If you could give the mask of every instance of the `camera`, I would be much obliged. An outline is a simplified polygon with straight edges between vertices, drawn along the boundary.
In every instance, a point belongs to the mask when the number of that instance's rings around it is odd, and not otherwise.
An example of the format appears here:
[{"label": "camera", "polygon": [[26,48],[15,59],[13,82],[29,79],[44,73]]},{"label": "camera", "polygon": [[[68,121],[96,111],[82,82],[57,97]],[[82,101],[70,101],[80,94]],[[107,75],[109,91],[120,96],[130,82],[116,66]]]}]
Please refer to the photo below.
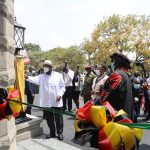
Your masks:
[{"label": "camera", "polygon": [[144,67],[144,62],[145,64],[144,58],[141,58],[137,59],[135,63],[137,67],[138,66]]},{"label": "camera", "polygon": [[137,60],[136,62],[136,66],[143,66],[144,64],[144,60]]}]

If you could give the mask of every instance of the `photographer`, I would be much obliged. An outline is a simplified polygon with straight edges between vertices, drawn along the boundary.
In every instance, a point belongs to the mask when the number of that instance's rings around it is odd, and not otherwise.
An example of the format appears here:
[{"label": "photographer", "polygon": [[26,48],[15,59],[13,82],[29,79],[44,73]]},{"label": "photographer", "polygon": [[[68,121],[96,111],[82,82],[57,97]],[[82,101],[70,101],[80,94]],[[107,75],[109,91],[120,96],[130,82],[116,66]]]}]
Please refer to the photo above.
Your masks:
[{"label": "photographer", "polygon": [[134,107],[136,114],[136,118],[141,116],[140,112],[140,108],[143,96],[143,92],[142,87],[143,80],[139,73],[139,72],[136,71],[132,77],[132,81],[131,79],[132,83],[132,89],[134,101]]},{"label": "photographer", "polygon": [[67,62],[68,61],[65,61],[65,65],[63,69],[63,73],[62,73],[65,84],[66,91],[65,92],[63,96],[63,109],[64,113],[67,108],[66,105],[66,102],[68,102],[68,111],[71,111],[72,109],[72,83],[74,76],[74,71],[73,71],[70,69],[69,68]]},{"label": "photographer", "polygon": [[83,83],[83,80],[82,75],[79,68],[79,65],[77,65],[77,68],[74,75],[73,81],[72,84],[73,82],[72,93],[72,97],[77,109],[79,109],[79,96],[81,91],[81,87]]}]

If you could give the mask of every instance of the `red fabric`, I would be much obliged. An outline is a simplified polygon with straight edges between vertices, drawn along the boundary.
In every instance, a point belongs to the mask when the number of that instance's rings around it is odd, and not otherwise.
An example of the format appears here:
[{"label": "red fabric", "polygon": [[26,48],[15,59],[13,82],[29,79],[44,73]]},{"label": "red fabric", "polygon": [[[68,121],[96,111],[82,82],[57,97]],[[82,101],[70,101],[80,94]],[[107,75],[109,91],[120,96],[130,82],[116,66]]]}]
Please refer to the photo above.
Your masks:
[{"label": "red fabric", "polygon": [[98,141],[99,149],[102,150],[113,150],[112,145],[109,139],[105,133],[103,128],[99,130],[98,137]]},{"label": "red fabric", "polygon": [[0,120],[5,119],[6,116],[5,109],[7,102],[6,100],[3,104],[0,104]]},{"label": "red fabric", "polygon": [[102,104],[104,104],[102,103],[106,100],[109,93],[108,92],[104,90],[104,92],[103,90],[100,96],[100,100]]},{"label": "red fabric", "polygon": [[12,112],[13,113],[13,117],[16,117],[20,115],[20,113],[16,113]]},{"label": "red fabric", "polygon": [[19,54],[23,57],[24,63],[24,64],[28,65],[26,64],[30,64],[30,60],[28,56],[27,51],[25,49],[21,49],[19,52]]},{"label": "red fabric", "polygon": [[121,75],[120,75],[117,73],[112,73],[109,77],[107,81],[106,80],[106,85],[108,81],[109,83],[109,89],[105,90],[106,89],[103,90],[100,96],[100,100],[102,104],[103,102],[103,101],[107,100],[107,98],[109,94],[110,90],[116,89],[119,84],[120,83],[122,78]]},{"label": "red fabric", "polygon": [[128,118],[120,120],[117,122],[129,123],[133,123],[132,120],[131,120]]},{"label": "red fabric", "polygon": [[115,115],[115,113],[116,113],[114,108],[112,107],[108,101],[106,101],[102,104],[107,107],[112,117],[113,119]]},{"label": "red fabric", "polygon": [[109,79],[111,89],[116,89],[119,84],[121,81],[121,75],[120,75],[117,73],[113,73],[109,76],[108,81]]},{"label": "red fabric", "polygon": [[[19,90],[15,90],[13,91],[8,95],[8,99],[12,99],[16,98],[19,94]],[[16,117],[20,115],[20,114],[12,111],[13,118],[14,117]]]},{"label": "red fabric", "polygon": [[13,91],[8,95],[8,99],[12,99],[18,96],[19,94],[19,90],[15,90]]},{"label": "red fabric", "polygon": [[141,102],[141,106],[143,110],[145,107],[145,102],[144,95],[142,95]]},{"label": "red fabric", "polygon": [[81,120],[91,121],[90,111],[91,107],[92,106],[93,106],[92,102],[90,101],[88,101],[83,107],[78,109],[76,112],[76,117]]}]

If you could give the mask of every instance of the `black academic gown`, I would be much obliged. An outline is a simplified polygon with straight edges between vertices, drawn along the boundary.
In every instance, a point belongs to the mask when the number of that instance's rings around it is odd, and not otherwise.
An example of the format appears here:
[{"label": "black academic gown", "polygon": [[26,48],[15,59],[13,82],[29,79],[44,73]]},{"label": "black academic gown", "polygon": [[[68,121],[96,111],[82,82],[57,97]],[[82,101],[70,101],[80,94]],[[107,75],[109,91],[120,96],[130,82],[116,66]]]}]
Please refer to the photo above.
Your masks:
[{"label": "black academic gown", "polygon": [[129,118],[132,119],[133,119],[133,115],[134,107],[132,92],[132,88],[130,76],[125,70],[121,69],[118,69],[110,75],[108,79],[105,83],[104,87],[104,91],[102,92],[101,97],[100,95],[102,101],[103,101],[107,100],[112,106],[115,110],[120,111],[118,110],[122,109],[127,113]]}]

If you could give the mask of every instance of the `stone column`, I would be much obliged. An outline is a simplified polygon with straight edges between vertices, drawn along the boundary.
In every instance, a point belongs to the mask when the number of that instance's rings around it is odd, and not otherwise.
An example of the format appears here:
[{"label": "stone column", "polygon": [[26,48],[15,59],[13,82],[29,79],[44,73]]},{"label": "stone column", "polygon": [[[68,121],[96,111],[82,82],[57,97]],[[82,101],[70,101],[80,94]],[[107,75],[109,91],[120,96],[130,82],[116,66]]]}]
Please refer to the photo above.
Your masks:
[{"label": "stone column", "polygon": [[14,53],[15,49],[14,32],[14,0],[0,0],[0,87],[6,87],[14,84],[15,77],[14,66]]},{"label": "stone column", "polygon": [[15,121],[13,117],[12,119],[8,121],[9,120],[3,119],[5,120],[0,121],[0,150],[16,150],[16,130]]},{"label": "stone column", "polygon": [[[0,0],[0,87],[6,87],[14,84],[15,79],[14,62],[14,53],[15,49],[14,34],[14,0]],[[16,128],[14,118],[13,118],[9,121],[8,121],[5,119],[0,121],[0,150],[16,150]]]}]

